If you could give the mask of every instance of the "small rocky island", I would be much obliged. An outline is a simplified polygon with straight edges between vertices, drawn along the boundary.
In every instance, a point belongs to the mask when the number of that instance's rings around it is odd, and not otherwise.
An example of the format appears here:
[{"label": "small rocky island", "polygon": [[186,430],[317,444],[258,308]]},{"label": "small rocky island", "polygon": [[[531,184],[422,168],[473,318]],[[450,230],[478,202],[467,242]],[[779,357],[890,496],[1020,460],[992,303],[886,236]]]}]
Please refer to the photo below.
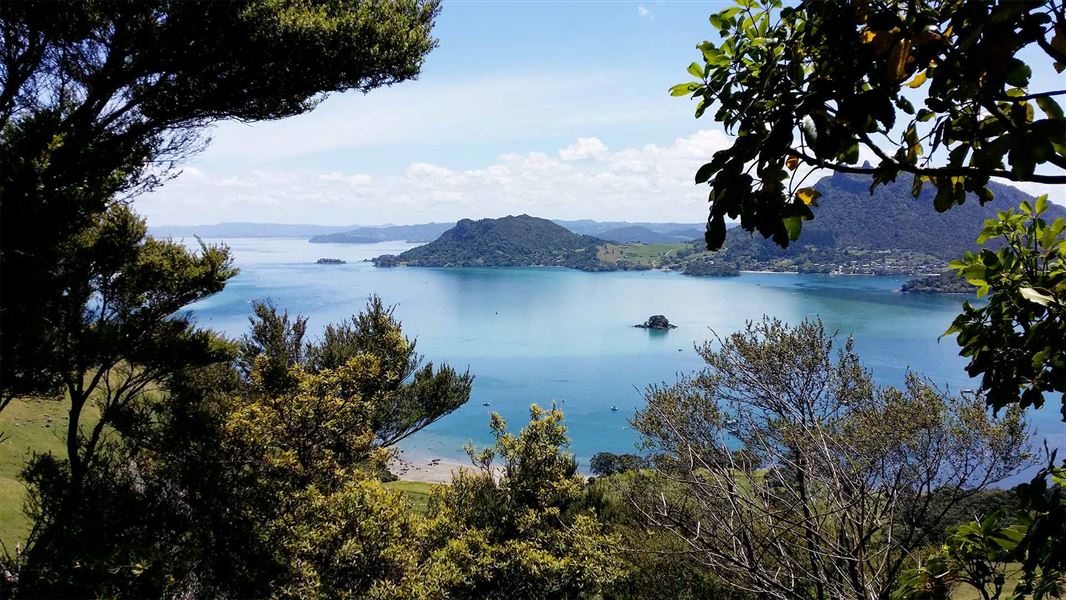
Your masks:
[{"label": "small rocky island", "polygon": [[676,325],[671,324],[664,315],[653,315],[647,319],[644,323],[635,325],[634,327],[659,330],[667,330],[676,328]]},{"label": "small rocky island", "polygon": [[972,295],[976,293],[976,288],[965,279],[959,277],[954,270],[939,274],[920,277],[910,280],[903,285],[901,291],[905,293],[934,294],[965,294]]},{"label": "small rocky island", "polygon": [[346,264],[346,261],[340,259],[334,258],[321,258],[316,261],[316,264],[327,264],[331,265],[340,264]]}]

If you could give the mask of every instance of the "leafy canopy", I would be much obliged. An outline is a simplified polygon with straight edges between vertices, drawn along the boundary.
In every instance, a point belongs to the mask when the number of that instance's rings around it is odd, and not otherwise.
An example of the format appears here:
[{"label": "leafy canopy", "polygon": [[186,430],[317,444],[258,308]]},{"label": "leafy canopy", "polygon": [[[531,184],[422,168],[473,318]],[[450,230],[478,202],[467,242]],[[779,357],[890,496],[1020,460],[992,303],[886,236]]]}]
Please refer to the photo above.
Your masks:
[{"label": "leafy canopy", "polygon": [[310,110],[329,93],[355,89],[362,92],[414,78],[435,41],[429,34],[439,7],[435,0],[251,0],[182,2],[105,0],[59,3],[31,0],[0,3],[0,74],[0,193],[0,268],[11,285],[2,286],[0,382],[5,396],[55,393],[60,379],[50,367],[56,337],[62,337],[57,305],[82,275],[66,251],[66,242],[85,230],[109,204],[162,184],[180,160],[203,147],[202,129],[218,120],[254,121],[284,118]]},{"label": "leafy canopy", "polygon": [[951,507],[1026,468],[1029,433],[1017,407],[998,420],[988,414],[983,399],[951,397],[911,374],[902,388],[878,387],[855,353],[850,339],[839,345],[818,321],[790,326],[769,318],[697,349],[707,368],[672,385],[649,387],[645,406],[631,422],[657,461],[647,494],[636,503],[649,523],[676,536],[698,561],[712,568],[726,583],[767,598],[883,598],[896,587],[903,569],[946,526]]},{"label": "leafy canopy", "polygon": [[[1066,10],[1060,0],[1033,0],[993,3],[986,0],[805,2],[784,8],[780,0],[737,0],[737,5],[711,15],[710,24],[724,41],[720,46],[706,40],[698,45],[703,57],[688,68],[695,80],[673,86],[671,94],[698,99],[696,118],[711,110],[714,118],[737,136],[730,148],[719,151],[695,173],[696,184],[710,183],[710,212],[706,241],[709,249],[722,247],[728,217],[784,246],[798,238],[803,220],[812,219],[818,193],[803,183],[818,168],[871,175],[874,186],[893,180],[901,173],[914,174],[913,194],[917,197],[926,182],[936,187],[935,205],[941,212],[964,202],[970,192],[986,203],[994,196],[987,186],[991,178],[1066,184],[1066,122],[1058,99],[1066,90],[1035,87],[1031,67],[1022,58],[1031,56],[1061,71],[1066,67]],[[873,155],[875,164],[859,164],[861,151]]]},{"label": "leafy canopy", "polygon": [[1000,244],[997,249],[986,248],[977,253],[967,252],[962,260],[949,263],[958,275],[977,287],[977,297],[988,297],[987,304],[975,306],[968,302],[945,334],[957,333],[962,355],[970,359],[967,370],[971,377],[982,376],[981,388],[988,391],[987,402],[997,409],[1017,401],[1023,407],[1044,405],[1044,393],[1055,392],[1062,394],[1061,418],[1066,421],[1066,273],[1066,219],[1060,217],[1048,224],[1042,217],[1048,207],[1047,196],[1042,196],[1031,202],[1022,202],[1019,213],[1010,209],[987,221],[978,240],[980,244]]}]

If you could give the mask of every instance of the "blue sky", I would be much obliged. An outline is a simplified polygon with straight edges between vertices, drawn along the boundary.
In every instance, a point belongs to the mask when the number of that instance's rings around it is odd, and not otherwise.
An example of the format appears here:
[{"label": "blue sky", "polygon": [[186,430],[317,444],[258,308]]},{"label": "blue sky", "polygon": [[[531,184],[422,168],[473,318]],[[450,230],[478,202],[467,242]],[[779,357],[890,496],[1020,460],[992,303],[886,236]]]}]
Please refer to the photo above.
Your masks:
[{"label": "blue sky", "polygon": [[689,79],[684,68],[699,55],[694,45],[713,34],[706,17],[731,2],[486,2],[446,0],[434,33],[441,44],[428,57],[419,80],[371,92],[333,95],[310,113],[281,121],[248,125],[224,123],[211,130],[212,145],[184,166],[182,176],[136,202],[151,224],[195,224],[228,221],[341,224],[417,223],[524,213],[553,218],[703,221],[706,211],[706,191],[691,184],[692,172],[729,140],[708,116],[695,121],[692,102],[667,95],[668,86]]}]

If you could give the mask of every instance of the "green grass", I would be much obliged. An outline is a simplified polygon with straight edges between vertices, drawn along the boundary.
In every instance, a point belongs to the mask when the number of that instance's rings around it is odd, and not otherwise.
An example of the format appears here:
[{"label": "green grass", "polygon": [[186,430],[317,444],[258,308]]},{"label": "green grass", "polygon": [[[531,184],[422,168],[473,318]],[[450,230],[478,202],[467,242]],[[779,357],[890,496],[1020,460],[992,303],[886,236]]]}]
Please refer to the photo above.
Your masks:
[{"label": "green grass", "polygon": [[[66,402],[55,400],[28,400],[14,399],[0,414],[0,436],[3,440],[0,444],[0,540],[12,552],[16,543],[22,544],[29,532],[30,524],[23,513],[26,488],[17,476],[32,453],[50,452],[65,456],[65,435],[68,419]],[[97,414],[94,407],[86,406],[83,418],[86,422],[94,421]]]},{"label": "green grass", "polygon": [[613,264],[622,261],[632,264],[656,267],[661,259],[689,246],[687,243],[657,244],[650,244],[633,243],[629,244],[606,244],[600,247],[597,256],[603,262]]},{"label": "green grass", "polygon": [[429,500],[434,490],[442,484],[401,480],[382,484],[387,488],[404,493],[411,504],[412,510],[418,513],[423,514],[427,513]]}]

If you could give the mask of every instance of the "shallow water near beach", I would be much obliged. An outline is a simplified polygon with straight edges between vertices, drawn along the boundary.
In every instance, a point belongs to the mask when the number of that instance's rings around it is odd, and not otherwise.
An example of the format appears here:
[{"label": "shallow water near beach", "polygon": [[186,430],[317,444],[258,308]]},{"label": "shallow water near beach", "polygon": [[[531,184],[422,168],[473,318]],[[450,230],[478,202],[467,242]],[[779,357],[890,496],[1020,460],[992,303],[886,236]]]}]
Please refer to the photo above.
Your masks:
[{"label": "shallow water near beach", "polygon": [[[938,339],[960,309],[961,297],[899,294],[903,278],[746,273],[734,278],[693,278],[663,271],[589,273],[557,268],[486,268],[478,269],[376,268],[362,260],[387,253],[396,255],[414,244],[314,244],[291,238],[204,240],[229,244],[242,271],[223,292],[189,307],[199,323],[236,337],[246,332],[252,299],[271,299],[279,306],[308,317],[310,334],[361,310],[371,293],[396,306],[396,314],[426,360],[447,363],[476,375],[472,397],[468,404],[403,443],[407,454],[462,461],[464,443],[489,444],[488,413],[499,412],[515,430],[527,421],[529,404],[558,404],[565,412],[574,452],[583,465],[597,451],[633,452],[638,439],[626,422],[642,403],[642,392],[649,384],[667,382],[702,366],[693,344],[743,328],[746,321],[772,315],[787,322],[820,317],[828,329],[854,338],[856,349],[880,384],[900,384],[909,368],[954,391],[972,387],[953,338]],[[1053,448],[1066,446],[1066,435],[1057,417],[1057,403],[1049,397],[1049,405],[1030,415],[1034,426]],[[663,333],[632,327],[653,314],[665,314],[678,328]],[[318,257],[342,258],[347,264],[315,265]]]}]

